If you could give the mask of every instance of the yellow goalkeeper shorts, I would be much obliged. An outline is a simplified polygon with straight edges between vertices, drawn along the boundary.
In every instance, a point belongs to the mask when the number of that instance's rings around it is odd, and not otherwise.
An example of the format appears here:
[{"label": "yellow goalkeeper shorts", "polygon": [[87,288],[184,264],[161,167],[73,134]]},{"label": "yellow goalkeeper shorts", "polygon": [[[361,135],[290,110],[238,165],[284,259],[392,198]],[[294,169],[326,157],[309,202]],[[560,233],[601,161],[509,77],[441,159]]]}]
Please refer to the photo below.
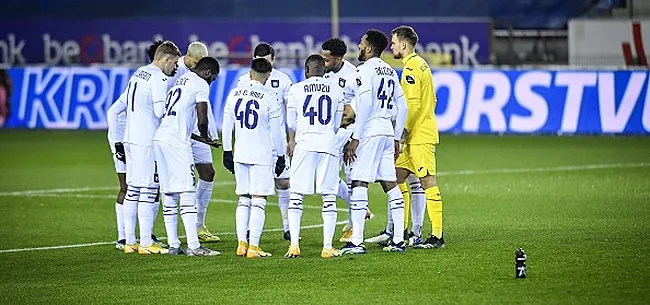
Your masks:
[{"label": "yellow goalkeeper shorts", "polygon": [[408,144],[403,147],[402,152],[396,161],[396,168],[403,168],[415,174],[419,179],[428,175],[436,175],[436,162],[435,158],[436,144]]}]

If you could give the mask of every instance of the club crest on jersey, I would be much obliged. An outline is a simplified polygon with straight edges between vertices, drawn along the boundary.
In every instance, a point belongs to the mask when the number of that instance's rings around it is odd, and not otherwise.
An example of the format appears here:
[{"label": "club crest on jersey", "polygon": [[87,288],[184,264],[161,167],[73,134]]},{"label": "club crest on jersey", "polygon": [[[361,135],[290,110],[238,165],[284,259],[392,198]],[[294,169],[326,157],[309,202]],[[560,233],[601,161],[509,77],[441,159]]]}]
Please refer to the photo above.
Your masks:
[{"label": "club crest on jersey", "polygon": [[407,75],[406,74],[405,79],[408,84],[415,84],[415,80],[413,76],[411,75]]},{"label": "club crest on jersey", "polygon": [[342,88],[344,88],[346,83],[346,80],[343,78],[339,78],[339,86]]},{"label": "club crest on jersey", "polygon": [[279,80],[271,80],[271,87],[274,88],[278,88],[279,86]]},{"label": "club crest on jersey", "polygon": [[357,78],[356,80],[357,86],[361,86],[362,84],[360,78]]}]

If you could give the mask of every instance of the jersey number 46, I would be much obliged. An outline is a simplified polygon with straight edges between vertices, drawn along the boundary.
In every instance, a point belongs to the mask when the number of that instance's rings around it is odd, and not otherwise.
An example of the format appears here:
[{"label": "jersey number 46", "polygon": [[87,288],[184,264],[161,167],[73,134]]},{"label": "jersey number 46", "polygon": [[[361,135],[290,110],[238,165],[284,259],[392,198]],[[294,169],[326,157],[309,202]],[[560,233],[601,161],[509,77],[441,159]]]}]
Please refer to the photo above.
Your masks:
[{"label": "jersey number 46", "polygon": [[257,127],[258,123],[259,116],[257,111],[259,110],[260,106],[258,101],[254,99],[249,100],[246,104],[244,110],[240,110],[241,105],[243,101],[243,97],[237,100],[235,107],[235,114],[236,120],[240,122],[240,128],[254,129]]}]

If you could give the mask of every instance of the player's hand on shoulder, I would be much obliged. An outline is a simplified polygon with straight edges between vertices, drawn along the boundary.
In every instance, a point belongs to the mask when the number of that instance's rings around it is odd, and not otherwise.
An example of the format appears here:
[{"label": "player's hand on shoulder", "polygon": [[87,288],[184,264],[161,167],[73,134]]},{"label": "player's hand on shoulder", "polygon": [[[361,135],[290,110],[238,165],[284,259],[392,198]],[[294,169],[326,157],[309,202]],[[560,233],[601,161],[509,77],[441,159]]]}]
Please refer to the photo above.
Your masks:
[{"label": "player's hand on shoulder", "polygon": [[223,154],[222,161],[224,166],[227,170],[233,174],[234,174],[234,166],[233,155],[232,151],[224,151]]},{"label": "player's hand on shoulder", "polygon": [[115,150],[115,158],[119,160],[126,164],[125,150],[124,149],[123,143],[119,142],[118,142],[114,144]]},{"label": "player's hand on shoulder", "polygon": [[286,168],[286,161],[284,156],[278,156],[275,166],[275,172],[276,176],[280,176],[282,173]]}]

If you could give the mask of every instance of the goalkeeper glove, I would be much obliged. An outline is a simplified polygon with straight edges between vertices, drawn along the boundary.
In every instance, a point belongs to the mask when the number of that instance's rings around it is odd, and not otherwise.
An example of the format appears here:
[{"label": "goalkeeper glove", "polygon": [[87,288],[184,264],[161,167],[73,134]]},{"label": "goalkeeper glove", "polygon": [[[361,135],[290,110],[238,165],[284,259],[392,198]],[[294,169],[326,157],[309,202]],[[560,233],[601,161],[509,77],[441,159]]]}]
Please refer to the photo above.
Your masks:
[{"label": "goalkeeper glove", "polygon": [[114,144],[115,150],[115,158],[119,160],[126,164],[125,150],[124,149],[123,143],[119,142]]},{"label": "goalkeeper glove", "polygon": [[234,166],[233,155],[232,151],[224,151],[223,154],[223,164],[225,168],[233,174],[234,174]]},{"label": "goalkeeper glove", "polygon": [[286,169],[286,164],[285,157],[283,156],[278,156],[275,166],[275,172],[276,176],[280,176],[285,169]]}]

